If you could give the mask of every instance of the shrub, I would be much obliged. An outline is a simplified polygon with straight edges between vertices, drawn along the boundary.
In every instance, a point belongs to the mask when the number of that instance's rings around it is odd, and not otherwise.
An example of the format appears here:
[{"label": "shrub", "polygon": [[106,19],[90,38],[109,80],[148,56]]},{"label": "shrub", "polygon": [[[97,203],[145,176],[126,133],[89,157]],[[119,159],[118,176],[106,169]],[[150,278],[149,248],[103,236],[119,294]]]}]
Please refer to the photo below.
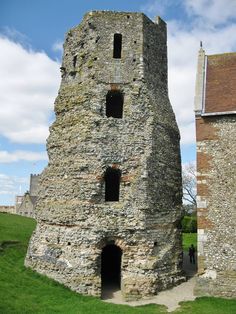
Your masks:
[{"label": "shrub", "polygon": [[181,223],[182,227],[182,232],[187,233],[196,233],[197,231],[197,220],[196,216],[184,216]]}]

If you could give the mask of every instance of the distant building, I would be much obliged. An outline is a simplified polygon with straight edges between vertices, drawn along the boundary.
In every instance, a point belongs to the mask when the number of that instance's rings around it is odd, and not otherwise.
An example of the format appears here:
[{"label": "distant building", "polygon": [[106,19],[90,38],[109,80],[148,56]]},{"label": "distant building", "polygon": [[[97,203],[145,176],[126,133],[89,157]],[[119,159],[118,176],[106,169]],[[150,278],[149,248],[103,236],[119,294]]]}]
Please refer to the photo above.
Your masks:
[{"label": "distant building", "polygon": [[26,192],[23,196],[16,196],[15,210],[16,214],[20,215],[34,218],[35,216],[35,206],[37,199],[38,194],[39,184],[40,175],[35,175],[31,174],[30,179],[30,190]]},{"label": "distant building", "polygon": [[235,230],[236,224],[236,131],[236,53],[229,53],[207,56],[201,47],[199,53],[197,79],[196,84],[195,107],[197,148],[197,201],[198,223],[198,278],[195,292],[199,295],[208,295],[226,297],[236,297],[236,234]]},{"label": "distant building", "polygon": [[0,212],[12,214],[15,214],[15,206],[9,206],[3,205],[1,206],[0,207]]},{"label": "distant building", "polygon": [[15,207],[17,208],[21,205],[22,201],[23,203],[24,195],[19,195],[21,196],[17,195],[15,199]]}]

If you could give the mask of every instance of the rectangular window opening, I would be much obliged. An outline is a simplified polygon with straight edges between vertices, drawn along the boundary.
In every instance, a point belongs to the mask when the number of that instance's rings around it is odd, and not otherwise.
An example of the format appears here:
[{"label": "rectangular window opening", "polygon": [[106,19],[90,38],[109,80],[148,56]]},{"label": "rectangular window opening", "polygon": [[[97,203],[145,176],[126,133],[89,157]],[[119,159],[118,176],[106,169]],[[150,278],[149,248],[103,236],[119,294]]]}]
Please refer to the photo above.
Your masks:
[{"label": "rectangular window opening", "polygon": [[119,201],[120,180],[121,175],[121,171],[117,169],[108,168],[106,171],[105,176],[105,200],[106,202],[115,201]]},{"label": "rectangular window opening", "polygon": [[123,104],[124,100],[123,95],[120,91],[108,91],[106,98],[106,116],[109,117],[118,118],[122,118],[123,112]]},{"label": "rectangular window opening", "polygon": [[113,49],[113,58],[119,59],[121,58],[122,42],[122,34],[120,34],[116,33],[115,35],[114,33]]}]

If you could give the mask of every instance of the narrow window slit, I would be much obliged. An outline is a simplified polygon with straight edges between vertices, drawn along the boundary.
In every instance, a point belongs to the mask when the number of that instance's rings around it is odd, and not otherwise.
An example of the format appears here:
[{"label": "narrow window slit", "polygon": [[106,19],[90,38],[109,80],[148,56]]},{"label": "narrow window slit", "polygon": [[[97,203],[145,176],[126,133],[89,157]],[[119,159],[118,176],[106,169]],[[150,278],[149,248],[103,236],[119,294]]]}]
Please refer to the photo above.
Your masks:
[{"label": "narrow window slit", "polygon": [[77,59],[77,55],[73,57],[73,67],[75,68],[76,67]]},{"label": "narrow window slit", "polygon": [[113,49],[113,58],[119,59],[121,58],[122,42],[122,34],[120,34],[116,33],[115,35],[114,33]]}]

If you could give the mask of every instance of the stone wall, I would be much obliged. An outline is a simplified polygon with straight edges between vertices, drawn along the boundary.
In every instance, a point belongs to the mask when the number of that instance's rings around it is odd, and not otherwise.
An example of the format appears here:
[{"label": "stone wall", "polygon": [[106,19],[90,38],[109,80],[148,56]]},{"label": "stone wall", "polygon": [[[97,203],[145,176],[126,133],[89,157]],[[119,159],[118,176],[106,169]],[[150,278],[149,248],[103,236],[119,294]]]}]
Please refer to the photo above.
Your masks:
[{"label": "stone wall", "polygon": [[7,206],[3,205],[1,206],[0,207],[0,212],[4,213],[15,214],[15,206]]},{"label": "stone wall", "polygon": [[[148,297],[179,282],[184,279],[181,272],[182,256],[180,221],[182,215],[181,202],[182,197],[179,140],[179,132],[168,97],[167,84],[166,24],[159,18],[156,24],[141,13],[91,12],[84,17],[81,24],[69,31],[65,40],[62,67],[62,80],[58,96],[55,103],[56,120],[51,127],[47,144],[49,163],[42,175],[41,186],[37,208],[37,226],[29,246],[25,264],[83,294],[101,296],[101,255],[103,248],[110,244],[120,247],[122,251],[121,272],[121,291],[126,300]],[[105,173],[108,168],[121,170],[119,201],[105,202]],[[123,115],[121,119],[106,116],[106,96],[108,91],[119,91],[124,97]],[[115,33],[122,33],[122,45],[121,58],[113,58],[113,42]]]},{"label": "stone wall", "polygon": [[236,125],[236,116],[225,116],[219,117],[197,118],[197,173],[198,189],[197,193],[198,197],[198,267],[199,279],[195,290],[197,294],[230,297],[236,297],[236,235],[235,231],[236,225],[236,213],[235,209],[236,199],[236,176],[235,159],[236,145],[235,141]]},{"label": "stone wall", "polygon": [[[236,297],[236,202],[236,169],[235,165],[236,145],[235,137],[236,131],[236,107],[234,102],[229,102],[236,98],[236,88],[233,89],[232,81],[236,80],[235,70],[234,74],[229,65],[234,65],[236,60],[236,54],[227,54],[212,56],[207,56],[208,62],[206,62],[204,52],[201,48],[199,56],[198,70],[195,101],[196,123],[197,155],[197,195],[198,229],[198,277],[195,292],[198,296],[207,295],[222,297]],[[218,96],[223,85],[228,87],[223,89],[226,94]],[[209,74],[205,78],[205,73]]]},{"label": "stone wall", "polygon": [[31,174],[30,177],[30,187],[29,194],[32,196],[37,196],[39,192],[39,184],[40,176],[39,174],[35,175],[37,174]]}]

